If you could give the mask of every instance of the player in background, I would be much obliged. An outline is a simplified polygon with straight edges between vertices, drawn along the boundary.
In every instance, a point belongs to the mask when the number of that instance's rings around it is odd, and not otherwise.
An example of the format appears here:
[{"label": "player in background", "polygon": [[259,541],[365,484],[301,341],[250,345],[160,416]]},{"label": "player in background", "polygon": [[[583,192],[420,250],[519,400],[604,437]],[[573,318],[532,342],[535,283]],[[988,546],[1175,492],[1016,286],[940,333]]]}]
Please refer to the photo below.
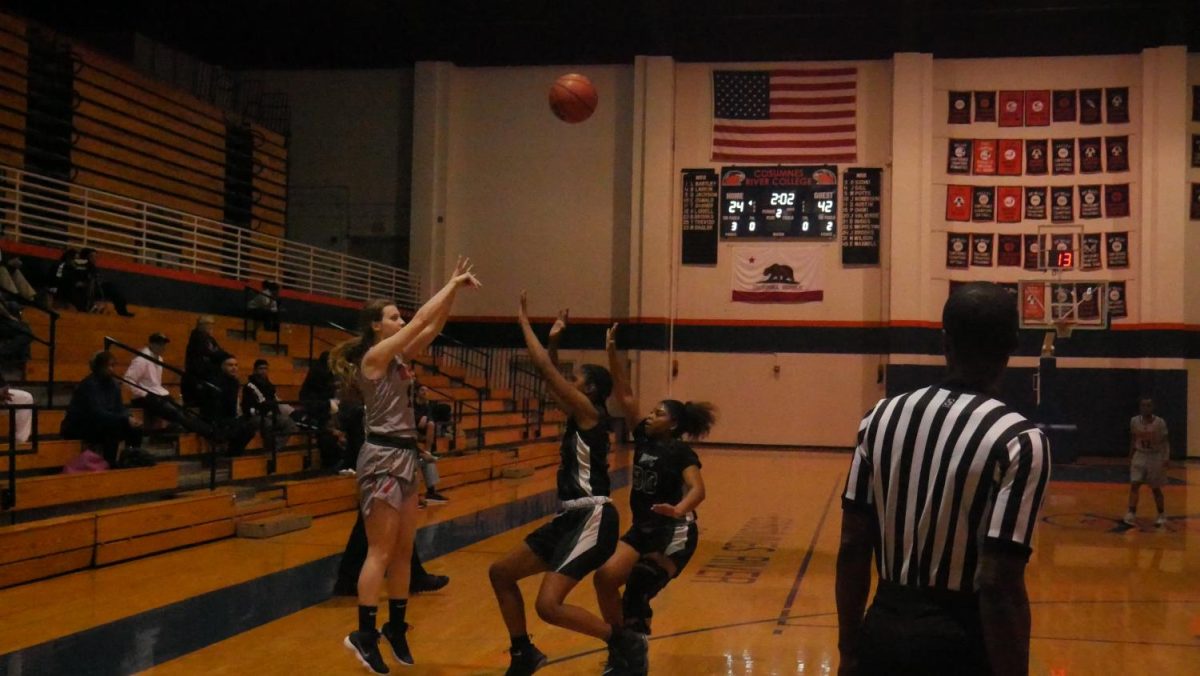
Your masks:
[{"label": "player in background", "polygon": [[[597,572],[594,579],[599,606],[605,621],[641,634],[649,634],[652,612],[649,603],[673,578],[677,577],[695,552],[698,536],[695,509],[706,498],[699,457],[681,437],[700,438],[708,433],[715,421],[714,407],[706,402],[682,402],[671,399],[663,400],[644,418],[639,420],[638,403],[616,346],[618,325],[614,324],[606,333],[606,349],[614,382],[614,394],[621,407],[635,443],[630,500],[633,522],[618,544],[616,552]],[[608,673],[621,673],[618,657],[610,654]],[[625,588],[623,598],[619,589],[623,584]]]},{"label": "player in background", "polygon": [[1135,520],[1141,484],[1145,483],[1149,485],[1153,494],[1158,514],[1155,527],[1165,526],[1165,502],[1162,488],[1166,478],[1166,470],[1170,452],[1167,426],[1163,418],[1154,415],[1154,400],[1150,397],[1142,397],[1139,402],[1139,415],[1132,418],[1130,423],[1131,443],[1131,482],[1128,511],[1123,519],[1127,525],[1137,525]]},{"label": "player in background", "polygon": [[528,318],[526,294],[520,294],[519,322],[533,365],[546,382],[555,401],[569,417],[562,439],[557,477],[557,496],[562,507],[554,519],[529,534],[522,543],[490,566],[489,575],[511,642],[509,676],[521,676],[532,673],[546,664],[546,656],[532,644],[527,629],[523,597],[517,583],[524,578],[543,573],[535,605],[538,616],[546,622],[606,641],[627,663],[644,664],[647,646],[645,637],[609,624],[581,607],[565,604],[565,599],[585,576],[600,567],[614,553],[619,533],[619,515],[611,503],[608,470],[609,431],[605,403],[612,389],[612,377],[604,367],[585,363],[572,383],[558,371],[533,331]]}]

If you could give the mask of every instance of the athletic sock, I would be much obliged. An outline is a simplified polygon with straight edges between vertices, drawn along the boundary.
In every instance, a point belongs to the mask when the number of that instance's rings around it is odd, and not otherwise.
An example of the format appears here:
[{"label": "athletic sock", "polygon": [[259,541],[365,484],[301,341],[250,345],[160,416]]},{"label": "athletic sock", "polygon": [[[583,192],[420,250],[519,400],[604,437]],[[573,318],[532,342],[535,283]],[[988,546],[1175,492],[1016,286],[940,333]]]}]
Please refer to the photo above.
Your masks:
[{"label": "athletic sock", "polygon": [[405,618],[408,601],[408,599],[389,599],[389,622],[393,628],[403,628],[405,625]]},{"label": "athletic sock", "polygon": [[532,647],[530,637],[526,634],[523,635],[511,637],[512,650],[523,650]]},{"label": "athletic sock", "polygon": [[359,631],[363,632],[374,633],[376,630],[376,618],[378,610],[376,606],[365,606],[358,606]]}]

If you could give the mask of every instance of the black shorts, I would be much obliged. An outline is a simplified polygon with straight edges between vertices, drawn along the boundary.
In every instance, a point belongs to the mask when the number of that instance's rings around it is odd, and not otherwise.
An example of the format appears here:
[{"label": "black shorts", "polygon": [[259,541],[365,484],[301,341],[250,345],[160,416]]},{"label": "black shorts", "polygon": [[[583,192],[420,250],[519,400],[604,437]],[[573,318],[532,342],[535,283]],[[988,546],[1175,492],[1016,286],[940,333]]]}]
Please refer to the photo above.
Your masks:
[{"label": "black shorts", "polygon": [[967,674],[985,676],[992,673],[984,642],[977,597],[973,594],[952,591],[905,587],[883,580],[878,586],[874,600],[867,611],[857,639],[859,669],[856,673],[865,676],[931,676]]},{"label": "black shorts", "polygon": [[682,571],[696,550],[698,538],[697,524],[693,521],[645,527],[634,525],[621,537],[622,541],[628,544],[643,556],[652,553],[662,554],[672,561],[676,567],[675,577]]},{"label": "black shorts", "polygon": [[619,517],[616,509],[610,502],[605,504],[567,510],[559,513],[554,519],[527,535],[525,541],[532,551],[548,565],[552,571],[579,580],[603,565],[615,551],[619,529]]}]

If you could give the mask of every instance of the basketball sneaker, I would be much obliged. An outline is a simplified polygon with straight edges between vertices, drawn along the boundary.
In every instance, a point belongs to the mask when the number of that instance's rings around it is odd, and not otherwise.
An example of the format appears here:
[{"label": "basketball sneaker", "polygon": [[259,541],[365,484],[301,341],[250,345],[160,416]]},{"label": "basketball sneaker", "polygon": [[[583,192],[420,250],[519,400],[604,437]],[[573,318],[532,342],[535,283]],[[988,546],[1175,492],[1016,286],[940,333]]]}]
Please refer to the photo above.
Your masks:
[{"label": "basketball sneaker", "polygon": [[430,490],[425,494],[425,498],[428,503],[437,504],[445,503],[449,502],[449,498],[440,493],[435,490]]},{"label": "basketball sneaker", "polygon": [[406,666],[412,666],[414,661],[406,639],[406,634],[411,625],[405,624],[401,629],[395,629],[390,621],[382,626],[382,635],[387,641],[397,662]]},{"label": "basketball sneaker", "polygon": [[645,635],[626,630],[625,629],[613,644],[610,654],[610,663],[614,662],[613,657],[617,658],[614,666],[619,668],[624,666],[624,670],[617,673],[626,673],[632,676],[645,676],[648,672],[648,640]]},{"label": "basketball sneaker", "polygon": [[505,674],[507,676],[529,676],[545,665],[547,661],[547,656],[531,644],[526,648],[510,648],[511,663]]},{"label": "basketball sneaker", "polygon": [[1123,520],[1124,523],[1131,526],[1136,526],[1136,518],[1134,512],[1130,511],[1126,513],[1126,514]]},{"label": "basketball sneaker", "polygon": [[1165,514],[1160,513],[1157,518],[1155,522],[1155,527],[1160,528],[1164,527],[1166,523],[1166,519]]},{"label": "basketball sneaker", "polygon": [[344,646],[355,656],[361,665],[369,671],[376,674],[388,674],[389,670],[378,648],[379,634],[374,632],[353,631],[343,641]]}]

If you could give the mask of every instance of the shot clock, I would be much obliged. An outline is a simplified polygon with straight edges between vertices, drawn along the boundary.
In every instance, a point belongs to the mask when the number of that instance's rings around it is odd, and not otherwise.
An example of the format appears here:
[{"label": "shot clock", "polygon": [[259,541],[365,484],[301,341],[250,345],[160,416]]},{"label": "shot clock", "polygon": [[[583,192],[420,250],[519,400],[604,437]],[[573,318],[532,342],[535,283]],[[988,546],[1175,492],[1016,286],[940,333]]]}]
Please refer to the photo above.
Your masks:
[{"label": "shot clock", "polygon": [[721,236],[727,238],[831,239],[837,235],[837,167],[833,165],[812,166],[723,167],[721,171],[720,206]]}]

